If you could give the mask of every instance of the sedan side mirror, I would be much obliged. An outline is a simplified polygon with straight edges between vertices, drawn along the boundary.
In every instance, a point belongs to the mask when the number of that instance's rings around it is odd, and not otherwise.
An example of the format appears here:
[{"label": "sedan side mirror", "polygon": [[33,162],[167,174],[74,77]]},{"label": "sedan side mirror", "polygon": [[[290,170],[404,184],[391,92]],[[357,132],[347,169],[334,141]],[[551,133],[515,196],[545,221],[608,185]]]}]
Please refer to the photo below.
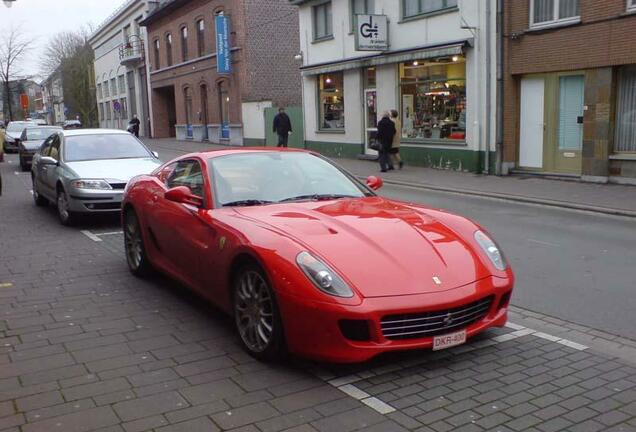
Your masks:
[{"label": "sedan side mirror", "polygon": [[47,156],[44,156],[39,159],[39,163],[43,165],[58,165],[58,161],[55,159],[51,157]]},{"label": "sedan side mirror", "polygon": [[166,200],[172,201],[178,203],[192,205],[198,207],[203,207],[203,199],[193,194],[189,188],[185,186],[178,186],[170,189],[165,192],[164,196]]},{"label": "sedan side mirror", "polygon": [[159,156],[158,152],[154,151],[152,151],[153,156],[158,159],[159,157]]},{"label": "sedan side mirror", "polygon": [[366,185],[373,190],[377,190],[381,188],[383,185],[383,180],[379,177],[373,176],[369,176],[366,181]]}]

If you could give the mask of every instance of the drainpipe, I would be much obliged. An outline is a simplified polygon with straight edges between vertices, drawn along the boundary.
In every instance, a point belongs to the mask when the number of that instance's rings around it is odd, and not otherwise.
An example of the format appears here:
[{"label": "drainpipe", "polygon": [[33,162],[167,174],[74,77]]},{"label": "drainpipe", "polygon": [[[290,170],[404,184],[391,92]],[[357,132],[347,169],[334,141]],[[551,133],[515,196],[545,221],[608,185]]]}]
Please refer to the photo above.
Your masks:
[{"label": "drainpipe", "polygon": [[491,119],[492,113],[492,100],[491,93],[492,87],[491,80],[492,76],[491,69],[492,56],[491,41],[491,0],[486,0],[486,25],[485,38],[481,38],[486,41],[486,67],[487,69],[486,76],[486,134],[485,156],[484,163],[485,161],[484,174],[490,174],[490,144],[492,133]]},{"label": "drainpipe", "polygon": [[504,0],[498,0],[497,3],[498,51],[497,80],[497,118],[496,122],[497,126],[496,133],[496,170],[495,174],[499,176],[503,175],[502,169],[503,161],[503,114],[504,92],[504,20]]}]

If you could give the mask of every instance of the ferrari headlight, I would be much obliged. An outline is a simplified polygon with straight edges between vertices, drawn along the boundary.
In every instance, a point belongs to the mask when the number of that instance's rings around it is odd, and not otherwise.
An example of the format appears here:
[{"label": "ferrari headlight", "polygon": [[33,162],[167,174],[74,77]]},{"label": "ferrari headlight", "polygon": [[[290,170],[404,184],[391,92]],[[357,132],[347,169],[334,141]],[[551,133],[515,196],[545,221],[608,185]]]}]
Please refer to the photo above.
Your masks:
[{"label": "ferrari headlight", "polygon": [[109,190],[113,188],[105,180],[97,179],[77,179],[79,180],[74,180],[70,183],[74,188],[81,189],[104,190]]},{"label": "ferrari headlight", "polygon": [[480,230],[475,232],[474,237],[477,242],[489,258],[493,264],[498,270],[503,271],[506,269],[507,265],[505,258],[502,252],[497,245],[490,237]]},{"label": "ferrari headlight", "polygon": [[321,261],[316,258],[308,252],[301,252],[296,259],[298,265],[305,274],[314,284],[318,288],[322,291],[330,295],[340,297],[353,297],[353,292],[351,289],[338,274]]}]

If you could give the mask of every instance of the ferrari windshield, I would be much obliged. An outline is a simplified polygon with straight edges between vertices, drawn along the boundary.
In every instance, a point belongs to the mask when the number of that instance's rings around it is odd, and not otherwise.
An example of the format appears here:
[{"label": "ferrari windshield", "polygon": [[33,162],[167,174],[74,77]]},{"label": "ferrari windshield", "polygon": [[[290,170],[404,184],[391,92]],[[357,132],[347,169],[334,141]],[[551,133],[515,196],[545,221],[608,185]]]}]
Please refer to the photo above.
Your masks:
[{"label": "ferrari windshield", "polygon": [[307,153],[283,152],[253,152],[255,153],[235,154],[211,159],[209,164],[211,180],[214,188],[214,195],[218,204],[222,206],[245,205],[254,205],[296,201],[363,197],[372,194],[342,171],[321,157]]}]

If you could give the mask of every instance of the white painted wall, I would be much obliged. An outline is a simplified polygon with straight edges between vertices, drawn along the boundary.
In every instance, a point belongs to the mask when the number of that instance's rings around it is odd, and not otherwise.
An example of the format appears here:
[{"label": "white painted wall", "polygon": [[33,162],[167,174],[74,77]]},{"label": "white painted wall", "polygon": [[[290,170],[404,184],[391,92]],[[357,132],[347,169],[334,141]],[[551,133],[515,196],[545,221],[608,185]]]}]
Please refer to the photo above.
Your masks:
[{"label": "white painted wall", "polygon": [[[400,0],[375,0],[375,13],[389,15],[390,51],[413,48],[426,45],[447,43],[465,39],[474,39],[474,46],[466,49],[467,123],[466,140],[468,150],[486,150],[486,126],[489,122],[491,130],[489,144],[490,150],[495,151],[496,144],[496,2],[489,0],[459,0],[457,11],[401,22]],[[322,0],[302,4],[299,9],[300,39],[304,66],[328,62],[334,62],[378,53],[355,51],[354,36],[350,31],[350,0],[332,0],[332,23],[334,39],[322,42],[312,43],[312,7]],[[346,134],[316,133],[317,107],[317,79],[314,75],[303,77],[306,139],[331,142],[363,142],[363,111],[361,70],[345,72],[345,96]],[[377,75],[378,111],[399,107],[398,65],[378,66]],[[490,79],[491,112],[487,113],[486,80]],[[486,44],[491,47],[491,61],[487,65]],[[436,148],[458,148],[454,145],[435,145]],[[490,19],[490,33],[486,32],[486,19]],[[491,3],[490,16],[487,16],[486,3]]]},{"label": "white painted wall", "polygon": [[272,107],[272,101],[262,101],[260,102],[246,102],[242,103],[243,136],[246,138],[257,139],[265,139],[266,135],[265,126],[265,108]]}]

